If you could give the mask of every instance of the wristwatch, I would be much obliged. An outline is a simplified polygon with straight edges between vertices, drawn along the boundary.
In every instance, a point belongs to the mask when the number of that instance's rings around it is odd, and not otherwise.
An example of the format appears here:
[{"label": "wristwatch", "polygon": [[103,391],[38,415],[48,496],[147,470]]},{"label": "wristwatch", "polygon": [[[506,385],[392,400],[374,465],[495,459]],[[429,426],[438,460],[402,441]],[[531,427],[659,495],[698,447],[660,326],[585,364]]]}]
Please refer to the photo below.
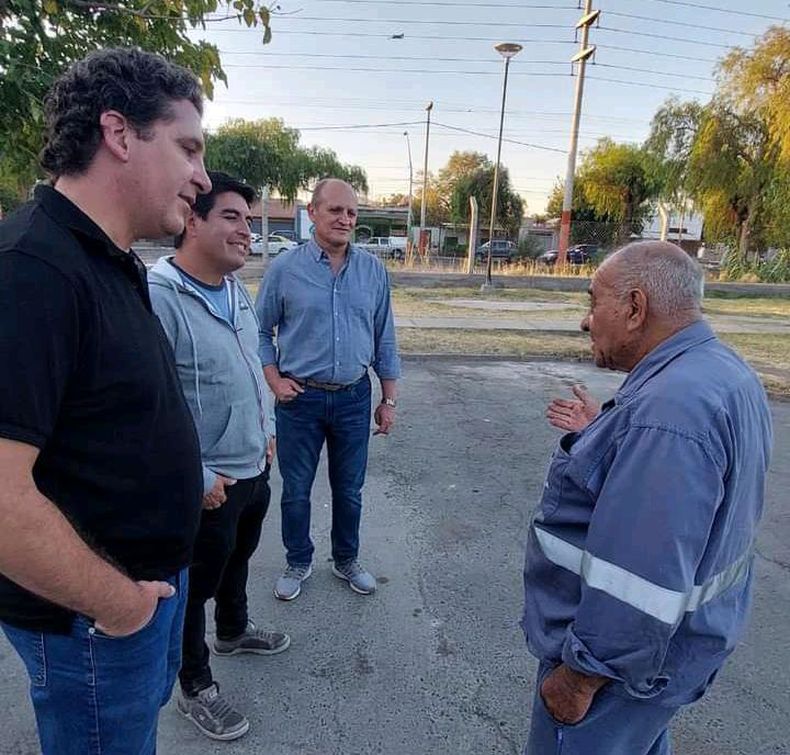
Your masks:
[{"label": "wristwatch", "polygon": [[398,405],[397,404],[396,400],[388,397],[382,398],[381,404],[394,408]]}]

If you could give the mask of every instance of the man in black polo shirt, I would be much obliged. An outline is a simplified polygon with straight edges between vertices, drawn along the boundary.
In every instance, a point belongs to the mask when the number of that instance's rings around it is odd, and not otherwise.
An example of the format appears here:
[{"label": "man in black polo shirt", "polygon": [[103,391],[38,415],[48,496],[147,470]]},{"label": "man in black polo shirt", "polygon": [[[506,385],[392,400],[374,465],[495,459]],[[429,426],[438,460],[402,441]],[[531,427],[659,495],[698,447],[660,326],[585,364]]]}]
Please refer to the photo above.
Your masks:
[{"label": "man in black polo shirt", "polygon": [[179,665],[186,573],[201,511],[202,477],[198,439],[179,384],[170,347],[150,304],[144,266],[129,248],[136,239],[180,233],[195,197],[211,188],[202,160],[201,95],[199,84],[189,72],[154,55],[129,48],[100,51],[71,67],[54,85],[46,103],[47,137],[41,163],[52,178],[52,186],[38,186],[33,201],[0,225],[0,530],[0,624],[27,667],[43,752],[49,753],[154,753],[158,708],[167,701]]}]

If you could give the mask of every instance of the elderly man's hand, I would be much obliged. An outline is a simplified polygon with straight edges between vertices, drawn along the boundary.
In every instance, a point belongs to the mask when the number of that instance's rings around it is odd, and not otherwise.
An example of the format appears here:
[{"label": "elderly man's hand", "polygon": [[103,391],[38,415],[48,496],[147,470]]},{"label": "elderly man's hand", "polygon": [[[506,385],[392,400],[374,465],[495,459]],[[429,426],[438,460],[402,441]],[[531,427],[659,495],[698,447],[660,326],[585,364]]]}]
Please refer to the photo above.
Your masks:
[{"label": "elderly man's hand", "polygon": [[568,431],[579,431],[583,429],[596,417],[600,410],[600,406],[592,397],[583,386],[577,385],[572,387],[572,393],[576,396],[575,400],[557,398],[551,401],[546,411],[546,416],[550,424],[560,429]]},{"label": "elderly man's hand", "polygon": [[560,723],[572,725],[580,722],[587,714],[597,691],[610,680],[603,677],[589,676],[578,673],[562,663],[546,676],[541,686],[540,694],[546,708],[553,718]]},{"label": "elderly man's hand", "polygon": [[203,498],[203,508],[207,510],[217,509],[226,502],[227,498],[225,487],[236,484],[236,480],[217,474],[215,482],[211,490],[206,493]]}]

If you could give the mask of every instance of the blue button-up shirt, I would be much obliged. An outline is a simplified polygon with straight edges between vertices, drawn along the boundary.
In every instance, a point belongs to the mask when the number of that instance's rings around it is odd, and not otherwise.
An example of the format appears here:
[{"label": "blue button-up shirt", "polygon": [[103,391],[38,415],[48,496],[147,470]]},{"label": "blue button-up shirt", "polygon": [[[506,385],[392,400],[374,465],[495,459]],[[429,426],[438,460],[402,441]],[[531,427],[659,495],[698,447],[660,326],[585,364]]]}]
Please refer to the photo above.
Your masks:
[{"label": "blue button-up shirt", "polygon": [[580,672],[611,678],[614,693],[635,697],[652,697],[666,706],[688,703],[701,695],[743,632],[750,602],[752,549],[762,506],[772,440],[770,415],[764,391],[755,373],[701,321],[682,329],[647,355],[631,372],[616,395],[584,431],[563,436],[551,460],[542,498],[529,531],[525,569],[525,607],[523,626],[531,652],[549,663],[564,662]]},{"label": "blue button-up shirt", "polygon": [[337,384],[354,383],[372,366],[380,379],[396,379],[401,376],[387,273],[381,261],[372,254],[349,245],[346,261],[336,276],[332,272],[328,258],[314,239],[275,258],[264,278],[256,302],[256,308],[261,326],[260,355],[263,366],[276,364],[281,373]]}]

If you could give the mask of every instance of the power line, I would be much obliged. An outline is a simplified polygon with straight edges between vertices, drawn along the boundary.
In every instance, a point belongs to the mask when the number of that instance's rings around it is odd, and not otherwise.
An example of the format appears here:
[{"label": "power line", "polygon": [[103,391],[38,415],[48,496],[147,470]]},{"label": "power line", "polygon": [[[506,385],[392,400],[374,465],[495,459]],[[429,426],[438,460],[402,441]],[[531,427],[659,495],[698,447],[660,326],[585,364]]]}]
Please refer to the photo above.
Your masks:
[{"label": "power line", "polygon": [[641,54],[672,58],[686,60],[697,62],[714,63],[719,61],[715,58],[704,58],[660,51],[655,51],[636,48],[632,48],[606,44],[596,44],[598,49],[614,50],[618,51]]},{"label": "power line", "polygon": [[359,124],[338,126],[326,125],[302,127],[293,126],[301,131],[344,131],[359,129],[371,129],[398,126],[422,125],[424,121],[410,121],[406,122],[400,122],[377,124]]},{"label": "power line", "polygon": [[[289,34],[294,35],[347,37],[360,38],[374,38],[380,40],[391,40],[391,34],[381,33],[338,31],[337,32],[318,30],[287,30],[277,29],[277,35]],[[502,37],[453,36],[441,35],[423,35],[409,34],[407,40],[469,41],[500,42]],[[572,40],[564,39],[560,40],[539,38],[521,38],[516,41],[523,43],[558,44],[573,44]],[[243,28],[212,30],[216,33],[249,33],[254,30]]]},{"label": "power line", "polygon": [[[408,112],[413,113],[416,109],[423,110],[424,102],[405,100],[393,100],[393,102],[411,103],[412,107],[395,107],[383,105],[379,106],[366,104],[352,105],[347,106],[335,104],[337,99],[324,100],[310,96],[305,96],[302,103],[284,98],[278,98],[276,103],[298,108],[308,108],[313,111],[318,105],[322,110]],[[441,106],[441,111],[445,113],[469,114],[498,113],[496,109],[473,105],[469,107],[452,107],[457,103],[444,103],[435,99],[435,106]],[[508,118],[556,118],[569,116],[570,112],[552,111],[508,110]],[[607,115],[591,114],[586,114],[584,118],[618,122],[643,124],[643,119]],[[261,99],[247,100],[222,98],[221,104],[246,105],[261,107]],[[364,103],[368,100],[356,100],[347,97],[344,101]]]},{"label": "power line", "polygon": [[461,2],[433,0],[324,0],[324,2],[331,2],[349,4],[378,5],[385,5],[392,4],[400,6],[434,6],[457,7],[478,7],[486,9],[494,8],[513,9],[519,10],[524,9],[567,10],[578,10],[576,5],[567,5],[563,6],[540,4],[532,4],[518,3],[517,5],[501,3],[477,2]]},{"label": "power line", "polygon": [[783,22],[786,22],[790,19],[756,13],[745,11],[727,9],[719,7],[690,2],[683,0],[653,0],[653,1],[671,5],[696,8],[728,14],[745,16]]},{"label": "power line", "polygon": [[548,28],[569,29],[569,24],[547,23],[531,23],[527,24],[514,22],[457,21],[453,20],[400,19],[384,18],[385,19],[364,18],[295,16],[288,16],[279,20],[298,21],[311,21],[324,23],[329,22],[368,23],[409,25],[471,26],[488,26],[500,28],[506,27],[513,28]]},{"label": "power line", "polygon": [[693,79],[705,81],[713,81],[712,77],[708,76],[702,76],[685,73],[676,73],[636,67],[602,63],[597,62],[592,64],[595,67],[623,70],[635,72],[666,76],[678,77],[686,79]]},{"label": "power line", "polygon": [[[264,57],[302,57],[311,58],[381,60],[381,55],[340,54],[334,53],[306,53],[302,52],[290,53],[277,53],[254,51],[233,51],[219,50],[224,55],[250,55]],[[424,61],[447,62],[469,62],[500,65],[500,59],[470,58],[446,58],[431,56],[387,56],[387,61]],[[612,64],[598,63],[595,64],[604,67],[637,72],[696,79],[710,81],[713,77],[693,75],[686,73],[677,73]],[[551,65],[568,67],[568,61],[562,61],[539,59],[519,59],[519,64]],[[396,72],[401,69],[391,69]],[[265,63],[255,65],[266,65]]]},{"label": "power line", "polygon": [[[382,61],[381,55],[346,54],[330,53],[287,52],[280,53],[265,51],[233,51],[220,49],[220,53],[224,55],[252,55],[266,57],[272,56],[283,57],[304,57],[338,59],[364,59]],[[466,62],[485,63],[501,65],[501,59],[492,57],[488,59],[484,58],[420,56],[400,56],[386,55],[387,61],[397,60],[402,61]],[[568,65],[568,61],[563,61],[536,59],[519,59],[519,63],[525,63],[551,65]]]},{"label": "power line", "polygon": [[[674,19],[650,17],[636,14],[625,13],[607,10],[605,13],[606,17],[612,16],[667,24],[677,25],[681,23]],[[759,35],[753,33],[740,30],[728,29],[697,24],[689,23],[683,20],[682,25],[685,28],[694,28],[708,31],[726,33],[755,37]]]},{"label": "power line", "polygon": [[[361,73],[393,74],[410,73],[437,75],[493,76],[500,76],[499,71],[457,70],[442,70],[418,68],[406,68],[392,69],[372,67],[344,66],[322,66],[321,71],[351,71]],[[710,96],[712,92],[678,87],[671,87],[653,83],[622,80],[600,77],[591,77],[598,81],[664,89],[672,91],[706,95]],[[268,70],[303,70],[316,71],[315,66],[256,64],[227,64],[224,68],[257,69],[264,68]],[[515,71],[510,74],[514,76],[568,78],[573,77],[571,73],[566,74],[546,72]],[[628,67],[608,66],[614,68],[620,68],[637,72],[646,70]],[[658,75],[667,75],[662,72],[650,71]]]},{"label": "power line", "polygon": [[606,77],[588,76],[589,80],[599,81],[651,88],[652,89],[661,89],[670,91],[704,95],[711,96],[712,92],[685,88],[678,88],[667,86],[646,82],[642,82],[614,79]]},{"label": "power line", "polygon": [[[495,140],[499,137],[493,135],[472,130],[440,123],[434,121],[433,123],[439,127],[455,131],[493,139]],[[557,148],[514,140],[509,138],[503,138],[503,141],[541,150],[561,153],[564,154],[565,150]]]},{"label": "power line", "polygon": [[665,40],[669,40],[675,42],[681,42],[725,49],[730,49],[732,45],[708,42],[671,35],[664,35],[647,32],[641,32],[613,27],[603,26],[598,27],[597,31],[605,31],[624,34],[631,36],[638,36]]}]

